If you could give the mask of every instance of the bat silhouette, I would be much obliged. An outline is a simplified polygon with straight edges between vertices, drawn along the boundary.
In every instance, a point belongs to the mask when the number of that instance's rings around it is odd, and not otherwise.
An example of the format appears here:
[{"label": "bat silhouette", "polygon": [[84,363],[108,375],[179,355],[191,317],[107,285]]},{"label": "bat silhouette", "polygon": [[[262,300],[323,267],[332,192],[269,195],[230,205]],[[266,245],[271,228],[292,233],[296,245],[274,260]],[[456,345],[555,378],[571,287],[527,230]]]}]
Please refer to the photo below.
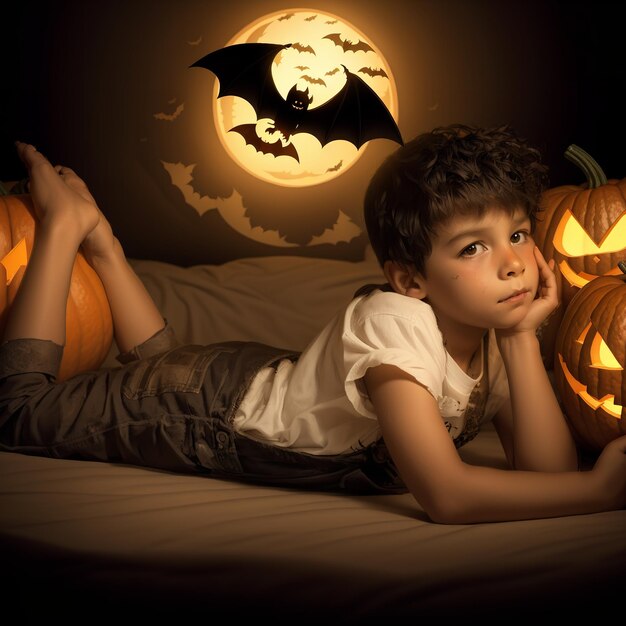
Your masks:
[{"label": "bat silhouette", "polygon": [[185,104],[181,103],[172,114],[168,114],[161,112],[153,114],[154,118],[158,120],[171,121],[175,120],[184,110],[184,105]]},{"label": "bat silhouette", "polygon": [[386,78],[388,78],[388,76],[384,70],[380,68],[361,67],[358,71],[371,76],[373,77],[378,76],[382,76]]},{"label": "bat silhouette", "polygon": [[310,53],[314,55],[316,54],[314,50],[311,46],[306,46],[298,43],[295,43],[291,44],[292,47],[300,52],[305,53]]},{"label": "bat silhouette", "polygon": [[276,156],[287,155],[299,162],[299,156],[291,141],[293,134],[306,133],[313,135],[323,146],[334,140],[347,140],[358,148],[368,141],[378,138],[386,138],[403,145],[401,134],[392,116],[383,101],[361,78],[345,69],[346,83],[338,93],[319,107],[309,109],[312,100],[307,87],[305,91],[298,90],[296,84],[291,88],[285,100],[278,91],[272,77],[271,68],[275,57],[282,50],[288,48],[291,44],[248,43],[228,46],[210,53],[189,66],[209,69],[219,80],[218,98],[226,96],[237,96],[250,103],[257,115],[257,120],[268,118],[273,121],[273,127],[268,129],[269,135],[280,134],[275,143],[269,143],[261,139],[257,133],[255,123],[238,125],[228,130],[242,135],[247,143],[253,145],[257,151]]},{"label": "bat silhouette", "polygon": [[360,40],[355,43],[349,41],[341,38],[340,33],[334,33],[325,36],[324,39],[328,39],[344,50],[344,52],[350,51],[354,52],[361,51],[369,52],[367,51],[373,51],[373,48],[369,46],[366,42]]},{"label": "bat silhouette", "polygon": [[316,84],[326,86],[326,84],[324,80],[320,78],[317,78],[309,76],[305,74],[301,76],[301,80],[302,80],[311,84]]}]

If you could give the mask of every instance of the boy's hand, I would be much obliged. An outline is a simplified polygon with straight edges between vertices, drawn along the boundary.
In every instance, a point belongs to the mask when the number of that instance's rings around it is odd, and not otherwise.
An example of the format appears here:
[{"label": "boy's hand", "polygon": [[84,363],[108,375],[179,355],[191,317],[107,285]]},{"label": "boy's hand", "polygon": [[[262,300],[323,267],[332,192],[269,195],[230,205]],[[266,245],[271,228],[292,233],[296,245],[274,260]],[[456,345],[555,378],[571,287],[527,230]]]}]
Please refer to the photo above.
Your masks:
[{"label": "boy's hand", "polygon": [[495,331],[499,335],[512,335],[517,333],[530,331],[535,333],[540,324],[550,316],[556,309],[559,305],[557,283],[554,268],[555,264],[553,259],[547,263],[538,247],[535,245],[534,252],[539,272],[539,283],[536,295],[526,316],[515,327]]},{"label": "boy's hand", "polygon": [[606,504],[609,509],[621,509],[626,507],[626,435],[619,437],[607,444],[598,458],[591,472],[599,481],[598,493],[607,499]]}]

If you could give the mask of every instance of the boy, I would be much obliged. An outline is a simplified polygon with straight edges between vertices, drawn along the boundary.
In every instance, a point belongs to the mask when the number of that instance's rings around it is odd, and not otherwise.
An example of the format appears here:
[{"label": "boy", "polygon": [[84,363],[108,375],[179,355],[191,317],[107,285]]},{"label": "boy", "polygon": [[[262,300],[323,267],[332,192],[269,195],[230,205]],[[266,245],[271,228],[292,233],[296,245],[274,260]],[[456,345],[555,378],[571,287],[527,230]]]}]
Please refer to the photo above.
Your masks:
[{"label": "boy", "polygon": [[[4,450],[125,462],[275,484],[393,493],[408,488],[434,522],[464,523],[579,514],[624,507],[626,499],[626,436],[609,444],[589,472],[578,472],[575,446],[543,367],[535,330],[557,305],[555,276],[532,241],[531,234],[545,173],[537,152],[507,128],[485,129],[455,126],[423,134],[391,155],[372,178],[365,199],[366,228],[389,284],[365,287],[299,356],[255,343],[176,347],[174,335],[125,259],[120,245],[82,180],[69,168],[54,167],[31,146],[18,143],[18,151],[27,168],[39,221],[38,236],[0,346],[0,441]],[[65,307],[72,265],[79,246],[102,280],[109,298],[122,368],[82,374],[58,385],[54,382],[65,339]],[[493,419],[513,472],[464,464],[455,449],[473,437],[488,419]]]}]

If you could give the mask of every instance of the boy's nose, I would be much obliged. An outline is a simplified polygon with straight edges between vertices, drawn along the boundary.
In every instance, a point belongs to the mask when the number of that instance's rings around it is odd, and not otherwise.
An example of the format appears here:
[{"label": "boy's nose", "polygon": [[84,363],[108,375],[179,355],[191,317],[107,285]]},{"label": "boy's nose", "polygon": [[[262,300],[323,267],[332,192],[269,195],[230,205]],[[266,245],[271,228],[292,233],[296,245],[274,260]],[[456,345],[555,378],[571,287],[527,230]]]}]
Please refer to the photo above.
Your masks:
[{"label": "boy's nose", "polygon": [[513,248],[509,248],[504,254],[502,262],[502,272],[507,277],[514,277],[524,271],[524,264],[520,256],[515,251]]}]

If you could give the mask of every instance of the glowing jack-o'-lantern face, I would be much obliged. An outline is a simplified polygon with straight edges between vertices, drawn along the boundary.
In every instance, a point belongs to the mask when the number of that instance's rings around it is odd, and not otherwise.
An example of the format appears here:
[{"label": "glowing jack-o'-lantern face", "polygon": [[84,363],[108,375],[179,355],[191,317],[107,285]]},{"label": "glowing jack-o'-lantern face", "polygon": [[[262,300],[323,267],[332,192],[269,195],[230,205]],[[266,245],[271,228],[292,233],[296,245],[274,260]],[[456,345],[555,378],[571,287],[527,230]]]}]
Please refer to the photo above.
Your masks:
[{"label": "glowing jack-o'-lantern face", "polygon": [[535,239],[546,259],[555,259],[561,309],[541,328],[542,350],[549,363],[554,357],[554,344],[559,325],[565,310],[578,291],[591,281],[600,276],[621,275],[617,262],[626,257],[626,180],[608,180],[597,163],[585,152],[576,146],[569,146],[565,156],[582,168],[587,177],[587,184],[578,186],[570,185],[557,187],[547,190],[542,197],[542,211],[538,217]]},{"label": "glowing jack-o'-lantern face", "polygon": [[557,389],[567,418],[577,440],[585,449],[599,451],[612,439],[626,432],[626,416],[623,411],[626,400],[626,379],[624,372],[626,345],[626,276],[597,278],[580,289],[569,305],[563,317],[556,343],[554,370]]},{"label": "glowing jack-o'-lantern face", "polygon": [[[106,357],[113,340],[113,330],[111,313],[103,286],[97,274],[79,251],[74,264],[66,312],[66,341],[58,379],[63,380],[77,373],[99,367]],[[7,278],[0,285],[0,334],[2,333],[8,312],[21,284],[22,268],[27,266],[36,233],[34,210],[29,195],[8,195],[0,197],[0,263]]]},{"label": "glowing jack-o'-lantern face", "polygon": [[[574,377],[569,370],[563,357],[559,354],[560,364],[567,382],[572,390],[587,404],[594,410],[601,408],[611,416],[621,420],[623,410],[623,406],[615,403],[615,395],[608,393],[602,397],[595,397],[588,392],[588,387]],[[588,367],[600,369],[620,371],[624,369],[619,363],[600,334],[594,328],[592,341],[588,351],[590,358]],[[591,322],[584,330],[577,343],[584,345],[584,339],[593,324]]]},{"label": "glowing jack-o'-lantern face", "polygon": [[[604,265],[611,265],[611,256],[616,254],[623,255],[626,248],[626,208],[619,218],[609,228],[603,236],[600,242],[596,243],[570,210],[566,210],[559,222],[553,240],[554,249],[564,258],[558,262],[558,268],[565,280],[574,288],[581,288],[591,280],[597,277],[600,263],[604,260]],[[596,271],[592,273],[587,272],[583,269],[576,270],[572,267],[576,262],[580,265],[589,265],[586,261],[591,260]],[[616,264],[602,274],[606,275],[618,275],[620,271]]]}]

